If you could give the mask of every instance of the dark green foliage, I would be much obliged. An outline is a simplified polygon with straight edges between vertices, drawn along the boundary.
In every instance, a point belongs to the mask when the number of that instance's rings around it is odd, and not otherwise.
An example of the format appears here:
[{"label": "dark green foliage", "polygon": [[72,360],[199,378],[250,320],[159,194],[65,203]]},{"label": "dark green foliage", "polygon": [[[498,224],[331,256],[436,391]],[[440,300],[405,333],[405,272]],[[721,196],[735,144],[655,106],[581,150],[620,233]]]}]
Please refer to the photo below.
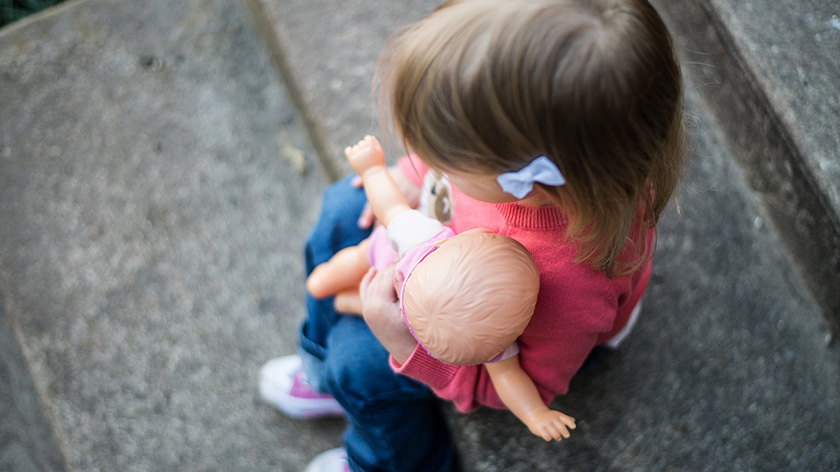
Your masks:
[{"label": "dark green foliage", "polygon": [[64,0],[0,0],[0,28],[31,14],[42,10],[54,5],[62,2]]}]

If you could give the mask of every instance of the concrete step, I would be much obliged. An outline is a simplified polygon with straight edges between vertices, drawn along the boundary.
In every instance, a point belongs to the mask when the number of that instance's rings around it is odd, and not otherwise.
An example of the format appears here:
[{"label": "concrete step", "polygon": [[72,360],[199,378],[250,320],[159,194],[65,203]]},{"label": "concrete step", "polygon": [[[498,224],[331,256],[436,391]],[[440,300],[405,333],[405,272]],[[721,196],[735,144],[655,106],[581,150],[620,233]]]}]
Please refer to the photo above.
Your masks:
[{"label": "concrete step", "polygon": [[0,470],[24,472],[50,471],[61,470],[63,466],[62,457],[53,437],[49,424],[45,419],[35,391],[27,364],[24,360],[4,310],[2,300],[0,300],[0,419]]},{"label": "concrete step", "polygon": [[[0,30],[0,291],[9,332],[1,335],[3,362],[22,372],[9,388],[29,409],[10,409],[14,427],[0,430],[0,467],[4,470],[148,470],[298,470],[318,452],[339,445],[343,421],[294,421],[275,413],[256,398],[256,371],[263,360],[294,351],[294,328],[302,315],[301,241],[317,212],[319,189],[345,170],[338,150],[365,133],[377,132],[369,87],[375,61],[390,31],[429,12],[435,2],[249,0],[245,3],[213,0],[111,2],[83,0]],[[823,345],[828,329],[761,203],[746,180],[710,106],[692,90],[689,99],[693,144],[689,170],[677,201],[663,220],[654,276],[642,321],[624,347],[592,373],[575,380],[571,393],[556,403],[580,420],[572,440],[547,445],[526,433],[509,413],[483,410],[471,415],[450,414],[467,471],[646,470],[836,470],[840,464],[836,433],[840,428],[840,373],[836,348]],[[14,458],[46,455],[42,462]]]},{"label": "concrete step", "polygon": [[840,333],[840,197],[840,78],[840,9],[837,2],[784,0],[758,3],[733,0],[657,2],[674,27],[685,57],[685,64],[695,79],[693,84],[736,161],[743,170],[750,190],[755,193],[830,325],[834,336]]},{"label": "concrete step", "polygon": [[[26,415],[8,424],[3,417],[2,470],[17,470],[15,455],[22,449],[39,456],[40,438],[52,435],[67,470],[169,471],[176,470],[300,470],[313,455],[338,442],[344,421],[301,422],[285,419],[257,399],[256,382],[259,365],[270,357],[294,352],[294,331],[302,312],[302,240],[316,213],[320,192],[326,181],[273,64],[242,3],[216,0],[110,2],[92,0],[75,2],[0,30],[0,291],[11,333],[3,333],[3,353],[17,339],[31,379],[32,395],[42,406],[47,430]],[[55,470],[56,459],[35,463],[30,470]],[[21,431],[15,438],[6,427]]]}]

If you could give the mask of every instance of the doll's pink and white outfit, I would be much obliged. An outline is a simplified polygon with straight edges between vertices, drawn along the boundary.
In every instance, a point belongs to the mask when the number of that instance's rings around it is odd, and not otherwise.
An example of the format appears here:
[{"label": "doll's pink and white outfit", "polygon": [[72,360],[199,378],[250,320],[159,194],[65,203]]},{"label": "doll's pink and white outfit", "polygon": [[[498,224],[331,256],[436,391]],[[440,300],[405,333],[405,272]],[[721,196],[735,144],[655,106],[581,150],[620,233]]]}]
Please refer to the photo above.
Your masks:
[{"label": "doll's pink and white outfit", "polygon": [[[398,259],[395,271],[395,279],[402,281],[399,296],[401,313],[409,330],[421,346],[425,348],[416,336],[407,319],[402,301],[406,283],[414,269],[430,254],[440,247],[438,243],[455,235],[454,231],[433,218],[428,217],[416,210],[409,210],[398,215],[392,220],[387,229],[382,226],[377,227],[370,236],[367,256],[371,266],[379,270]],[[514,343],[489,362],[496,362],[511,357],[519,352],[518,346]]]},{"label": "doll's pink and white outfit", "polygon": [[[626,333],[636,315],[650,276],[651,262],[649,258],[635,273],[610,278],[602,272],[575,261],[578,249],[565,238],[567,219],[561,210],[553,206],[530,206],[517,203],[486,203],[469,198],[453,186],[448,209],[452,216],[449,226],[457,233],[476,228],[483,228],[512,238],[523,244],[536,261],[540,274],[540,291],[533,317],[518,341],[520,366],[534,382],[543,400],[548,404],[556,395],[567,393],[571,379],[595,346],[609,345]],[[441,398],[451,400],[460,411],[469,412],[482,405],[505,409],[486,370],[480,366],[456,366],[442,363],[419,346],[401,366],[391,357],[391,366],[394,371],[426,384]],[[427,170],[421,161],[403,158],[398,163],[404,174],[421,187]],[[652,247],[654,230],[645,228],[639,231],[639,238]],[[626,250],[634,250],[635,244],[627,244]]]}]

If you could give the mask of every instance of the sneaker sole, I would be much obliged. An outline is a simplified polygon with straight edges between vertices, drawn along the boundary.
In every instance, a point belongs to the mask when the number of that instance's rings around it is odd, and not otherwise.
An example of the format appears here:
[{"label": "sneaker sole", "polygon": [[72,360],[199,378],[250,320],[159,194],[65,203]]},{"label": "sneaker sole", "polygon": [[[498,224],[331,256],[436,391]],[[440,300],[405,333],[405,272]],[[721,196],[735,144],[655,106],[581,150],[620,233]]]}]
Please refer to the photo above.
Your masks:
[{"label": "sneaker sole", "polygon": [[260,394],[263,400],[267,402],[288,416],[301,419],[309,419],[325,417],[344,416],[345,410],[333,399],[302,399],[295,397],[289,395],[283,391],[261,382],[260,385]]}]

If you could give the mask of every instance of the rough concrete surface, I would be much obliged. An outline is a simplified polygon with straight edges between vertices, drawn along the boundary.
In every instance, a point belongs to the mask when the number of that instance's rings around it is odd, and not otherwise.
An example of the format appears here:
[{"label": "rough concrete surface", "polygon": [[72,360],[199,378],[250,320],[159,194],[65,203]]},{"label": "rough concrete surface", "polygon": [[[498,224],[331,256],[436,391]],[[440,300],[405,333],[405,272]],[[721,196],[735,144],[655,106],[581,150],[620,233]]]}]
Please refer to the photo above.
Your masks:
[{"label": "rough concrete surface", "polygon": [[[301,316],[302,279],[301,244],[315,213],[324,181],[268,54],[240,2],[147,0],[130,2],[91,0],[0,32],[0,266],[0,292],[15,336],[20,340],[34,386],[70,470],[299,470],[315,453],[338,444],[342,421],[302,423],[283,418],[256,397],[256,376],[259,365],[270,357],[294,352],[294,329]],[[310,162],[308,171],[301,175],[296,167]]]},{"label": "rough concrete surface", "polygon": [[840,3],[815,0],[779,0],[771,2],[724,0],[713,0],[709,3],[715,7],[729,32],[742,47],[741,56],[751,69],[792,136],[816,179],[815,185],[819,185],[828,197],[835,214],[840,214],[840,134],[836,133],[840,120],[840,28]]},{"label": "rough concrete surface", "polygon": [[673,2],[656,1],[673,27],[684,58],[684,64],[698,80],[693,84],[744,173],[748,185],[759,197],[771,222],[792,255],[799,272],[820,306],[823,314],[832,324],[836,335],[840,334],[840,224],[840,143],[836,130],[840,121],[840,25],[838,6],[829,2],[812,1],[796,2],[765,2],[716,0],[686,1]]},{"label": "rough concrete surface", "polygon": [[[317,213],[318,194],[328,178],[320,169],[299,117],[313,118],[337,171],[343,170],[338,149],[376,128],[369,90],[379,50],[392,29],[422,16],[435,2],[249,0],[250,13],[243,2],[212,0],[114,2],[85,0],[0,33],[0,293],[11,332],[1,335],[3,357],[16,339],[23,349],[20,364],[31,369],[32,396],[45,407],[43,422],[23,416],[35,441],[51,428],[69,470],[298,470],[317,453],[339,445],[343,421],[292,421],[275,412],[256,397],[256,369],[269,357],[294,352],[295,327],[302,315],[301,241]],[[678,200],[663,218],[656,262],[643,317],[624,347],[573,383],[571,393],[554,404],[579,419],[572,439],[548,445],[531,436],[509,413],[483,410],[471,415],[450,414],[466,471],[605,471],[656,470],[832,471],[840,469],[840,367],[837,348],[823,345],[828,329],[719,133],[716,121],[692,92],[688,108],[692,133],[691,160]],[[282,79],[294,81],[295,102],[309,109],[295,113],[272,61],[282,60]],[[0,428],[0,453],[20,450]],[[47,446],[24,444],[25,454]],[[304,174],[297,172],[301,162],[311,164]]]},{"label": "rough concrete surface", "polygon": [[63,466],[61,454],[57,447],[34,390],[29,372],[13,334],[0,299],[0,471],[37,472],[62,470]]},{"label": "rough concrete surface", "polygon": [[[275,36],[288,72],[285,80],[295,82],[302,96],[300,100],[312,115],[325,141],[325,150],[338,176],[349,173],[350,169],[343,158],[342,150],[366,134],[382,135],[379,129],[379,113],[375,104],[378,91],[372,87],[377,62],[388,39],[397,29],[419,19],[441,2],[436,0],[374,1],[355,0],[339,2],[328,0],[249,0],[257,14],[265,19],[271,29],[265,33]],[[388,145],[388,151],[395,151],[394,147]]]}]

